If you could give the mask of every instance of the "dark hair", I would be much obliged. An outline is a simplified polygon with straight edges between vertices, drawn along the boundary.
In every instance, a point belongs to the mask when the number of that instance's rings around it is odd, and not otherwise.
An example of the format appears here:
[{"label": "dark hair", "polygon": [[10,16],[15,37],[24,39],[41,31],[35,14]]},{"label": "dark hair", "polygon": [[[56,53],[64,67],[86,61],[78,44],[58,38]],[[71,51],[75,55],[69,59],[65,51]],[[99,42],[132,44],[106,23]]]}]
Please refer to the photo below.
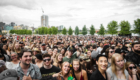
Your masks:
[{"label": "dark hair", "polygon": [[105,45],[102,50],[101,53],[102,55],[106,50],[108,47],[109,49],[109,45]]},{"label": "dark hair", "polygon": [[109,53],[109,50],[112,48],[107,48],[105,52],[105,54],[108,58],[110,56],[108,55]]},{"label": "dark hair", "polygon": [[35,55],[37,59],[42,60],[43,60],[43,59],[41,54],[37,54]]},{"label": "dark hair", "polygon": [[26,48],[22,50],[21,53],[19,53],[18,57],[21,58],[22,58],[22,57],[25,51],[26,52],[30,52],[32,55],[32,51],[33,50],[29,49]]},{"label": "dark hair", "polygon": [[96,61],[98,61],[100,57],[106,57],[107,61],[108,59],[106,55],[99,54],[98,56],[97,54]]},{"label": "dark hair", "polygon": [[49,57],[51,58],[51,55],[47,53],[45,53],[42,57],[42,58]]},{"label": "dark hair", "polygon": [[133,48],[135,44],[140,44],[140,42],[134,42],[133,44],[132,42],[132,46]]}]

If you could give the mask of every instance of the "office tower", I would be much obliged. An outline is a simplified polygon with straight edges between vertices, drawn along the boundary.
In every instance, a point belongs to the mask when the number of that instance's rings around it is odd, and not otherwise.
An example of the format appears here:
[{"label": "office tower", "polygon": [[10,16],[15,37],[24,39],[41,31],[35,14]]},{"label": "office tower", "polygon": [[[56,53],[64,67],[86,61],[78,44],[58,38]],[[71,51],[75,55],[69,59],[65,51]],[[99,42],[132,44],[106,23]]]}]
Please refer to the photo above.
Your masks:
[{"label": "office tower", "polygon": [[42,15],[41,18],[41,26],[44,27],[48,27],[48,16],[46,15]]}]

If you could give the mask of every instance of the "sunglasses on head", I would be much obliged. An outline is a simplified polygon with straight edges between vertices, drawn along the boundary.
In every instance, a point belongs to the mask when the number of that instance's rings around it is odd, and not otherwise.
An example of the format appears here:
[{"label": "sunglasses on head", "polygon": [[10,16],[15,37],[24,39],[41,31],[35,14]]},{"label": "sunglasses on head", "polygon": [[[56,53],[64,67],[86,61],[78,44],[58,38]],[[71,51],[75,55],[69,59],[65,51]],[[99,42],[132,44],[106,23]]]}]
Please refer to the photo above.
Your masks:
[{"label": "sunglasses on head", "polygon": [[113,53],[115,51],[110,51],[110,53]]},{"label": "sunglasses on head", "polygon": [[52,59],[45,59],[42,61],[47,62],[45,61],[50,61]]},{"label": "sunglasses on head", "polygon": [[136,66],[132,66],[134,67],[130,67],[128,68],[132,70],[132,68],[136,69]]}]

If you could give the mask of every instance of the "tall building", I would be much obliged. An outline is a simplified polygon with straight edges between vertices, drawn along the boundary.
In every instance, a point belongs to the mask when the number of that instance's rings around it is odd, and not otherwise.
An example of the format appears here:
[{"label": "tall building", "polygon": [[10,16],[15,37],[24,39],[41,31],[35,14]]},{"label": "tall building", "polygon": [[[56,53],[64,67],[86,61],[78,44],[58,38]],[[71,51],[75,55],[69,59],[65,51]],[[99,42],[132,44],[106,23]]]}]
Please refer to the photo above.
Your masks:
[{"label": "tall building", "polygon": [[46,27],[48,27],[48,16],[46,15],[42,15],[41,18],[41,26]]}]

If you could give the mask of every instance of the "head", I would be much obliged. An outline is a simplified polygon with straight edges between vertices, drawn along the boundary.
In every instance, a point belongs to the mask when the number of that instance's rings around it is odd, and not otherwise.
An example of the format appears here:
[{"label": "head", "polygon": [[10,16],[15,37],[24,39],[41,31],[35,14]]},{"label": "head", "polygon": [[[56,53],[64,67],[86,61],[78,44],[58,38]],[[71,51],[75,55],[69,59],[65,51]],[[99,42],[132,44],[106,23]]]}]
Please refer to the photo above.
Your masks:
[{"label": "head", "polygon": [[51,48],[48,50],[48,55],[49,53],[52,57],[53,53],[53,52]]},{"label": "head", "polygon": [[43,56],[44,65],[46,66],[50,66],[51,64],[51,55],[46,53],[46,54],[43,55],[42,58]]},{"label": "head", "polygon": [[62,74],[65,74],[63,75],[68,74],[69,74],[70,70],[70,63],[68,62],[63,62],[62,67]]},{"label": "head", "polygon": [[62,54],[58,53],[57,55],[56,53],[56,60],[55,58],[56,62],[62,62],[63,58]]},{"label": "head", "polygon": [[74,59],[72,63],[73,70],[77,72],[78,70],[78,72],[81,71],[81,65],[79,59]]},{"label": "head", "polygon": [[14,61],[18,60],[18,56],[16,52],[12,52],[11,54],[11,58],[13,62]]},{"label": "head", "polygon": [[140,42],[137,42],[132,44],[132,48],[133,52],[134,52],[140,55]]},{"label": "head", "polygon": [[69,50],[68,52],[68,56],[71,57],[73,55],[73,51]]},{"label": "head", "polygon": [[99,45],[100,47],[104,47],[102,46],[104,45],[101,41]]},{"label": "head", "polygon": [[43,61],[42,55],[40,54],[36,54],[35,57],[35,62],[42,61]]},{"label": "head", "polygon": [[132,62],[126,62],[125,65],[126,70],[131,74],[132,74],[132,69],[136,69],[136,65]]},{"label": "head", "polygon": [[32,51],[29,49],[25,49],[19,54],[19,58],[21,62],[23,65],[28,65],[26,66],[30,65],[31,61],[32,63]]},{"label": "head", "polygon": [[61,49],[61,54],[63,54],[64,56],[65,52],[65,49],[63,49],[65,48]]},{"label": "head", "polygon": [[114,55],[113,53],[111,60],[111,64],[112,72],[116,74],[117,76],[117,69],[122,70],[124,72],[125,69],[124,60],[123,56],[121,54],[115,53]]},{"label": "head", "polygon": [[87,52],[87,56],[91,57],[89,56],[91,56],[91,51],[89,49]]},{"label": "head", "polygon": [[3,50],[7,50],[7,48],[8,48],[6,44],[3,45]]},{"label": "head", "polygon": [[96,57],[96,64],[98,65],[98,69],[103,71],[107,71],[106,70],[108,66],[108,61],[107,56],[100,54]]},{"label": "head", "polygon": [[44,50],[46,49],[46,44],[42,44],[41,48]]},{"label": "head", "polygon": [[107,48],[105,52],[105,55],[109,58],[111,58],[114,53],[114,50],[110,48]]}]

